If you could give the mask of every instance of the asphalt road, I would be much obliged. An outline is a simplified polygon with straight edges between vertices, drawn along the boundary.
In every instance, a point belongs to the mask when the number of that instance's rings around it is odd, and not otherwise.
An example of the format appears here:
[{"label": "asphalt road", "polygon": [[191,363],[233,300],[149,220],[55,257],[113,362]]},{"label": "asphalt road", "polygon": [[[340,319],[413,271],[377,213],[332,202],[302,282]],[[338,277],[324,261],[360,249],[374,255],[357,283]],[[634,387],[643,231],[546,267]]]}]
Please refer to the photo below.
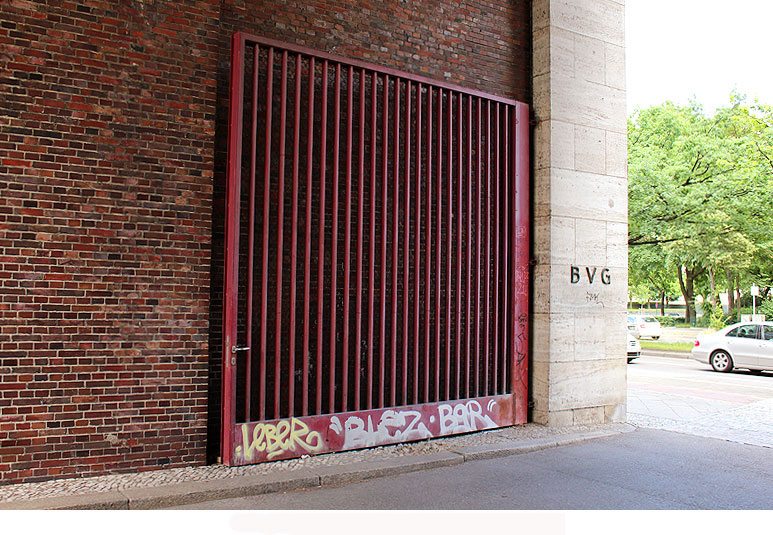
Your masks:
[{"label": "asphalt road", "polygon": [[625,510],[690,509],[772,509],[773,501],[770,484],[773,473],[773,374],[754,375],[746,373],[718,374],[692,360],[643,357],[628,366],[630,421],[640,429],[619,436],[504,458],[466,463],[459,466],[406,474],[342,486],[200,503],[179,509],[520,509],[621,509]]}]

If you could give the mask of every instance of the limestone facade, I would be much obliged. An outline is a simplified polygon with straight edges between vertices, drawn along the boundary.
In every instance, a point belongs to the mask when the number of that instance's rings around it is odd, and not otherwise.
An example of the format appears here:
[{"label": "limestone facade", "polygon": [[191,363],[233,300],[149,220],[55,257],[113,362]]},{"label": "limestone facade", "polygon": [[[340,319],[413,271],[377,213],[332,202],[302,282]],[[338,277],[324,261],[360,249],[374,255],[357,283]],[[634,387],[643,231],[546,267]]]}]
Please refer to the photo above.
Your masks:
[{"label": "limestone facade", "polygon": [[627,209],[627,159],[624,24],[624,0],[533,0],[533,116],[535,120],[533,182],[533,273],[531,391],[532,421],[550,425],[569,425],[625,421],[626,391]]}]

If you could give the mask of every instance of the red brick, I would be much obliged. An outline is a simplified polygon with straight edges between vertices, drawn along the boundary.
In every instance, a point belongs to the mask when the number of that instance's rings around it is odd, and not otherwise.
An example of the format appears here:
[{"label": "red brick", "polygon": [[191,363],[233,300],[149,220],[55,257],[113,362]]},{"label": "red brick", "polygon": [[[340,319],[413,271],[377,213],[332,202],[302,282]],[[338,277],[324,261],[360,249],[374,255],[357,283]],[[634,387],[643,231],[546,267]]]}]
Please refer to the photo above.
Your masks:
[{"label": "red brick", "polygon": [[[364,10],[336,0],[313,2],[259,2],[255,0],[182,0],[175,2],[145,2],[141,11],[130,2],[88,1],[89,13],[79,11],[76,3],[55,0],[35,3],[16,0],[0,4],[0,19],[16,23],[14,33],[0,31],[0,89],[4,114],[0,131],[0,276],[6,285],[0,295],[0,324],[4,326],[0,362],[14,359],[12,374],[1,377],[0,480],[5,483],[203,464],[218,447],[206,437],[217,436],[223,221],[223,183],[227,125],[229,45],[232,32],[242,31],[355,58],[511,98],[530,101],[530,3],[505,0],[444,0],[403,4],[371,2]],[[112,446],[106,437],[112,433],[129,446]]]}]

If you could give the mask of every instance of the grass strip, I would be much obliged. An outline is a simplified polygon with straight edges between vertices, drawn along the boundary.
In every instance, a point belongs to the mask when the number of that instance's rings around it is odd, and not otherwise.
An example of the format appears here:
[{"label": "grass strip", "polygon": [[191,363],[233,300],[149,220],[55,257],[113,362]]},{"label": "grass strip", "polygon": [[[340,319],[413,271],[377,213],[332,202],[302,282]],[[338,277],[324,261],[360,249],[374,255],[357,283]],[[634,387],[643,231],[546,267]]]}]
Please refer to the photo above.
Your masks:
[{"label": "grass strip", "polygon": [[643,349],[655,349],[659,350],[682,351],[691,351],[694,345],[692,342],[666,342],[662,341],[640,340],[640,343]]}]

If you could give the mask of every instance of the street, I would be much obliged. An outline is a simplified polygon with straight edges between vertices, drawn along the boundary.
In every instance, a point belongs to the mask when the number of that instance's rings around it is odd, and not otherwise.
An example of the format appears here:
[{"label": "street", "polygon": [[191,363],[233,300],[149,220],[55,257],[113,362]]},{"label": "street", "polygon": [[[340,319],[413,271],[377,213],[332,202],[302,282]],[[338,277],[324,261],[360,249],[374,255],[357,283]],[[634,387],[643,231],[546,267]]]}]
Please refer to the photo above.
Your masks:
[{"label": "street", "polygon": [[729,374],[714,372],[709,366],[690,359],[666,358],[645,356],[635,360],[628,365],[628,422],[637,426],[667,430],[773,448],[773,372],[754,374],[745,370],[737,370]]},{"label": "street", "polygon": [[629,421],[639,427],[636,431],[612,437],[497,459],[470,462],[458,466],[405,474],[335,487],[214,501],[177,507],[181,509],[629,509],[772,509],[770,486],[773,475],[773,374],[754,375],[744,372],[721,375],[690,359],[641,357],[628,366],[629,394]]}]

